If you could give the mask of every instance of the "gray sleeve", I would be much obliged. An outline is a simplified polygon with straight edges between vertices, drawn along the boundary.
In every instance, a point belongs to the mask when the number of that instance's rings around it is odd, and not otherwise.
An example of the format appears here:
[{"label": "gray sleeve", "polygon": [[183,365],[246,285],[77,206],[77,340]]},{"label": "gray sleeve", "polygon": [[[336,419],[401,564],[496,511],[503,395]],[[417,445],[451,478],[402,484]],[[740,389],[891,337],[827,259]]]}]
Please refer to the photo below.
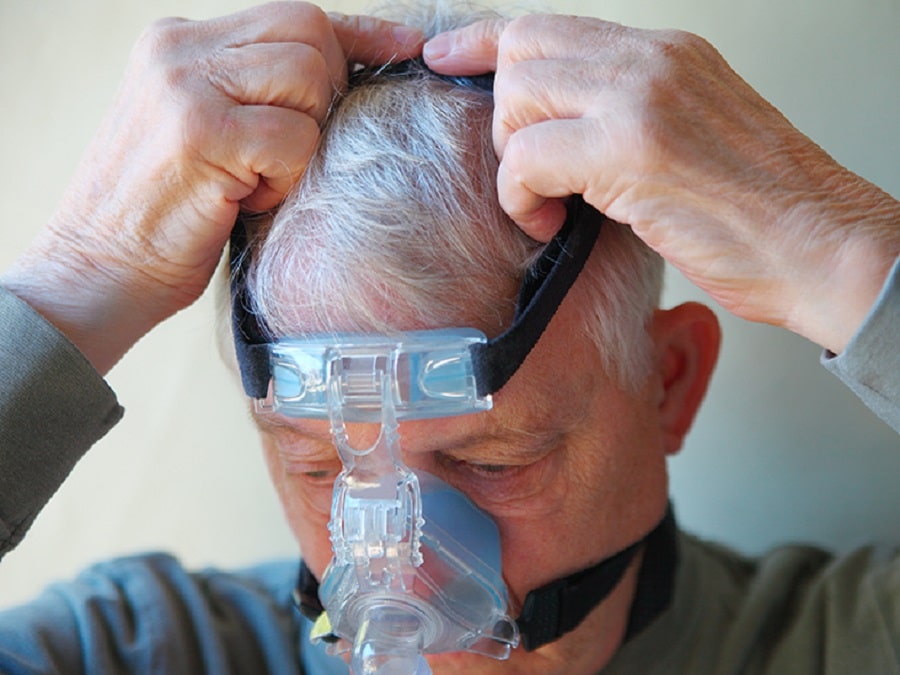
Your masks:
[{"label": "gray sleeve", "polygon": [[872,310],[845,350],[837,356],[829,352],[823,354],[822,361],[826,368],[842,380],[874,412],[898,432],[900,432],[900,258],[898,258]]},{"label": "gray sleeve", "polygon": [[83,454],[120,420],[123,413],[114,394],[78,349],[25,303],[0,287],[0,469],[0,557],[17,545],[39,511],[50,498]]}]

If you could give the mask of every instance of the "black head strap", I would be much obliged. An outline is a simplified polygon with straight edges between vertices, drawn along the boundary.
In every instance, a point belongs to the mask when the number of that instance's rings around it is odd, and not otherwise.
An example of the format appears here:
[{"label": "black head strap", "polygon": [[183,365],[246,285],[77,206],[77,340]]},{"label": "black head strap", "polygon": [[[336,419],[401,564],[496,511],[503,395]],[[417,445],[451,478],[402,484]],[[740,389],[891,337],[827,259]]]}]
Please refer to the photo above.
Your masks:
[{"label": "black head strap", "polygon": [[676,529],[673,511],[670,507],[662,521],[643,539],[596,565],[550,583],[528,593],[517,621],[525,649],[531,651],[557,639],[578,626],[618,585],[636,554],[643,549],[643,554],[636,592],[630,611],[625,640],[633,638],[669,606],[674,590],[674,577],[677,564]]},{"label": "black head strap", "polygon": [[348,88],[352,89],[357,86],[369,83],[374,80],[383,80],[387,81],[391,78],[401,78],[412,79],[417,77],[438,80],[469,89],[479,90],[493,95],[494,76],[493,72],[478,75],[462,76],[448,75],[435,72],[428,67],[422,57],[412,59],[375,66],[358,68],[351,73],[348,79]]},{"label": "black head strap", "polygon": [[253,310],[247,285],[247,277],[251,253],[248,248],[248,235],[245,221],[239,217],[231,233],[229,255],[232,320],[232,331],[236,356],[239,366],[243,388],[248,396],[255,399],[264,399],[267,395],[271,373],[268,348],[269,342],[257,316]]},{"label": "black head strap", "polygon": [[479,395],[486,395],[499,391],[517,370],[535,345],[585,264],[596,240],[605,217],[578,196],[570,197],[567,209],[567,219],[559,233],[547,246],[540,257],[527,272],[523,280],[512,325],[500,335],[484,344],[474,345],[472,350]]},{"label": "black head strap", "polygon": [[[540,257],[527,272],[522,284],[512,325],[500,335],[486,343],[472,346],[473,358],[479,396],[495,393],[506,383],[524,361],[544,331],[583,267],[597,238],[604,216],[588,205],[577,195],[569,200],[567,220],[557,236],[548,244]],[[261,399],[266,397],[270,378],[267,337],[258,317],[254,314],[248,294],[246,280],[250,257],[245,223],[239,219],[231,235],[230,261],[232,300],[232,330],[243,386],[249,397]]]}]

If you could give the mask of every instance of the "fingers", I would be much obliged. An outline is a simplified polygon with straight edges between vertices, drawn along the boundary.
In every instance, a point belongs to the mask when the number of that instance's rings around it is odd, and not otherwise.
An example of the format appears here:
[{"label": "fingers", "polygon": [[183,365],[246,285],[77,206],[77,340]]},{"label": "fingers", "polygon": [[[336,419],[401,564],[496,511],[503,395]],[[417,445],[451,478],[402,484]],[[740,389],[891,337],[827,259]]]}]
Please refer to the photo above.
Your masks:
[{"label": "fingers", "polygon": [[417,56],[421,51],[424,40],[423,32],[417,29],[368,16],[328,13],[335,36],[348,62],[369,65],[377,65],[392,60],[402,60]]},{"label": "fingers", "polygon": [[596,127],[591,121],[583,119],[549,120],[526,127],[512,136],[500,164],[497,181],[500,203],[505,212],[530,236],[539,241],[550,241],[565,220],[565,208],[561,199],[572,194],[583,194],[588,201],[596,205],[596,196],[591,194],[585,176],[595,168],[597,154],[602,155],[602,149],[598,148]]},{"label": "fingers", "polygon": [[[419,54],[424,40],[420,30],[373,17],[325,12],[314,5],[301,2],[274,2],[210,21],[209,25],[214,31],[231,36],[231,46],[238,47],[254,43],[279,43],[302,42],[322,52],[328,60],[343,63],[345,59],[351,63],[376,64],[395,58],[410,58]],[[335,45],[341,49],[340,55],[334,51]]]},{"label": "fingers", "polygon": [[282,109],[270,107],[260,108],[244,106],[236,112],[239,126],[243,127],[243,145],[239,147],[243,163],[254,174],[258,175],[268,189],[272,203],[255,205],[265,209],[275,207],[297,181],[305,170],[319,138],[319,131],[317,121],[309,116],[293,114]]},{"label": "fingers", "polygon": [[[551,119],[575,119],[599,112],[603,115],[604,99],[613,98],[607,91],[609,79],[606,74],[594,64],[578,59],[531,60],[512,63],[503,69],[496,79],[494,87],[495,111],[493,121],[493,140],[498,156],[502,158],[510,136],[519,130]],[[605,101],[609,105],[614,105],[614,101]]]},{"label": "fingers", "polygon": [[309,45],[298,43],[261,43],[223,50],[214,60],[209,77],[217,87],[231,99],[245,105],[269,105],[287,108],[309,115],[320,122],[324,119],[335,90],[325,58],[321,52]]},{"label": "fingers", "polygon": [[626,33],[627,29],[617,24],[598,19],[556,15],[527,15],[511,21],[498,19],[484,20],[456,30],[439,34],[425,43],[423,53],[426,63],[435,71],[450,75],[469,75],[498,71],[508,63],[536,59],[575,59],[596,56],[599,50],[606,48],[608,41]]},{"label": "fingers", "polygon": [[[319,137],[318,122],[312,117],[282,107],[259,105],[243,105],[230,108],[223,115],[219,124],[212,115],[199,117],[189,136],[192,146],[196,148],[205,164],[224,175],[219,184],[232,186],[222,195],[227,201],[235,202],[247,199],[252,193],[256,196],[252,208],[270,208],[276,205],[303,173]],[[271,203],[261,204],[260,199]],[[232,180],[224,180],[225,175]]]},{"label": "fingers", "polygon": [[[323,122],[335,93],[345,85],[349,63],[381,62],[393,58],[407,58],[420,52],[423,39],[420,31],[370,17],[326,14],[316,6],[295,2],[273,3],[207,22],[161,21],[149,33],[149,45],[144,51],[156,60],[161,53],[170,73],[162,81],[178,83],[179,95],[184,101],[183,109],[196,110],[186,130],[186,140],[217,174],[237,178],[237,186],[231,181],[228,195],[240,194],[244,204],[254,208],[275,206],[304,170],[319,138],[318,125]],[[252,198],[242,194],[252,189]]]},{"label": "fingers", "polygon": [[500,38],[508,24],[506,20],[495,19],[477,22],[461,29],[440,34],[425,43],[422,54],[428,66],[437,72],[450,75],[473,75],[496,71]]},{"label": "fingers", "polygon": [[591,119],[610,116],[601,109],[609,83],[615,81],[617,58],[601,58],[597,55],[617,51],[628,34],[621,26],[600,20],[574,17],[529,15],[512,21],[488,20],[436,36],[424,45],[423,54],[430,67],[445,74],[464,75],[495,71],[493,134],[494,147],[501,162],[498,177],[498,192],[503,209],[534,239],[549,240],[565,218],[561,197],[589,191],[587,177],[597,143],[587,130],[598,131]]}]

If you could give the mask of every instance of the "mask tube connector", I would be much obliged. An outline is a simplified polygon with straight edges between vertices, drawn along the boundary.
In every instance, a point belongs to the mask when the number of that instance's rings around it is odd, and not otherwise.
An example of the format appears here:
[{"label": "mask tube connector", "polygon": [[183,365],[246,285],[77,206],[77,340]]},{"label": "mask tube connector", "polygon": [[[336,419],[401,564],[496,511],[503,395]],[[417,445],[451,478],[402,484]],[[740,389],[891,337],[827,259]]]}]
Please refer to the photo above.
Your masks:
[{"label": "mask tube connector", "polygon": [[351,663],[351,672],[369,675],[431,675],[431,669],[423,657],[424,645],[421,618],[409,607],[405,607],[399,604],[383,603],[369,607],[361,622],[353,648]]}]

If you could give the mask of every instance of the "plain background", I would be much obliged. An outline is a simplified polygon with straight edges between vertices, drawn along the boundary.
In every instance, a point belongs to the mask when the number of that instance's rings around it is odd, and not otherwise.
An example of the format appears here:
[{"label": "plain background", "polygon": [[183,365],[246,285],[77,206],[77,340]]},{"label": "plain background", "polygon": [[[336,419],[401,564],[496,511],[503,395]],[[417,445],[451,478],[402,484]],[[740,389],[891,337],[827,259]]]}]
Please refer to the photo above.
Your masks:
[{"label": "plain background", "polygon": [[[68,577],[96,559],[160,548],[177,553],[189,566],[233,566],[297,552],[271,490],[242,395],[216,353],[212,299],[208,296],[142,340],[108,378],[127,410],[126,419],[85,457],[39,518],[25,542],[0,565],[0,607],[25,599],[53,579]],[[788,540],[812,541],[840,550],[871,540],[900,541],[900,441],[818,364],[819,348],[776,329],[746,324],[719,311],[725,334],[721,363],[706,404],[681,456],[672,462],[673,496],[683,526],[751,553]],[[740,74],[837,159],[895,195],[900,194],[900,39],[900,0],[614,0],[583,2],[558,0],[543,5],[557,12],[593,15],[648,28],[682,28],[699,33],[715,44]],[[166,14],[203,19],[251,5],[247,0],[47,0],[3,1],[0,7],[0,200],[4,205],[0,268],[6,267],[47,219],[114,92],[133,42],[147,23]],[[703,298],[676,274],[669,274],[667,303]],[[364,3],[335,1],[326,9],[359,12]]]}]

